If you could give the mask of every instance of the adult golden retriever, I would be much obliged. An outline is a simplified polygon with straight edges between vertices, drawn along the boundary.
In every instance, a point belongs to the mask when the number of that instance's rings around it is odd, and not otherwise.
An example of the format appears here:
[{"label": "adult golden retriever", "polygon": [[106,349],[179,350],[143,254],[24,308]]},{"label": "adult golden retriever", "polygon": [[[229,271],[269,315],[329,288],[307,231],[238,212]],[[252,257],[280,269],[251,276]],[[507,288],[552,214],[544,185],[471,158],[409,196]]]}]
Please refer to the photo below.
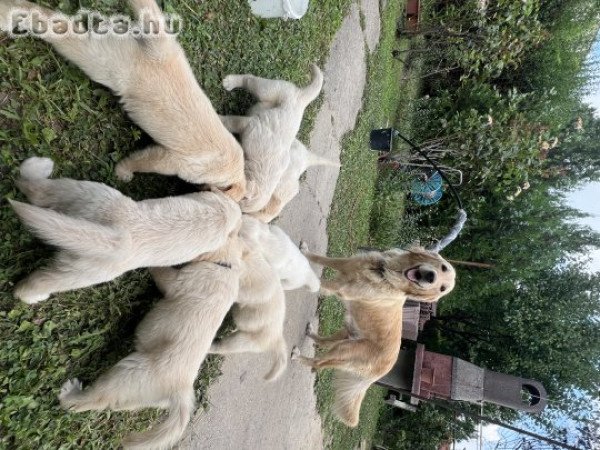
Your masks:
[{"label": "adult golden retriever", "polygon": [[452,290],[455,283],[455,272],[453,267],[439,255],[414,246],[409,251],[391,250],[384,252],[370,252],[347,258],[329,258],[312,254],[305,251],[305,255],[312,261],[339,271],[335,279],[321,281],[321,291],[335,294],[343,299],[346,310],[345,326],[331,337],[320,337],[309,327],[306,334],[319,345],[329,351],[315,358],[308,358],[301,355],[297,347],[293,350],[292,357],[317,370],[328,368],[335,369],[335,389],[334,411],[337,417],[348,426],[353,427],[358,423],[361,403],[369,386],[390,371],[397,358],[401,341],[403,304],[408,297],[424,301],[435,301]]},{"label": "adult golden retriever", "polygon": [[[151,22],[161,26],[156,34],[136,36],[132,34],[117,35],[109,33],[101,35],[89,30],[82,35],[73,32],[32,34],[50,43],[60,54],[83,70],[91,79],[109,88],[121,98],[124,108],[132,119],[153,138],[155,144],[134,153],[117,164],[116,171],[118,177],[125,181],[131,180],[134,172],[154,172],[167,175],[176,175],[188,182],[213,186],[225,191],[237,202],[245,195],[244,157],[241,146],[222,124],[210,101],[198,84],[182,49],[173,35],[166,32],[163,14],[154,0],[129,0],[129,4],[140,21],[133,24],[142,28]],[[0,29],[10,32],[20,16],[34,17],[49,24],[56,19],[72,30],[75,26],[75,19],[30,2],[19,0],[1,0],[0,5]],[[25,19],[19,21],[19,29],[26,31],[31,22]]]}]

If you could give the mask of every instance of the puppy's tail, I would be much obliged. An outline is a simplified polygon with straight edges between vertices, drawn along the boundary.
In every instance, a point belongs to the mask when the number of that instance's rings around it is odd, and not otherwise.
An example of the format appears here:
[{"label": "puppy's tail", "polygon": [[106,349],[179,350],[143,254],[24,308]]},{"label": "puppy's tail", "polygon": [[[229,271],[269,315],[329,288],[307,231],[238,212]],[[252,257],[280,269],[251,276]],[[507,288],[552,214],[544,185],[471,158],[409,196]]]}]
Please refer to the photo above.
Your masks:
[{"label": "puppy's tail", "polygon": [[353,373],[336,370],[334,374],[334,390],[335,394],[333,409],[335,414],[339,420],[349,427],[354,427],[358,424],[361,405],[367,390],[372,383],[368,380],[364,379]]},{"label": "puppy's tail", "polygon": [[26,226],[31,229],[34,234],[50,244],[77,254],[90,254],[102,256],[109,254],[114,254],[126,250],[129,245],[129,236],[109,227],[101,225],[81,219],[71,217],[52,210],[12,200],[8,200],[15,212]]},{"label": "puppy's tail", "polygon": [[53,161],[49,158],[41,157],[30,157],[21,163],[20,168],[20,175],[22,179],[31,180],[49,178],[52,173],[54,165]]},{"label": "puppy's tail", "polygon": [[143,15],[146,14],[148,15],[147,19],[157,20],[162,19],[163,15],[160,8],[155,0],[129,0],[129,4],[135,15],[138,20],[144,18]]},{"label": "puppy's tail", "polygon": [[312,80],[310,84],[302,89],[300,98],[303,103],[307,105],[313,101],[319,94],[322,88],[323,82],[323,76],[322,72],[317,65],[313,64],[312,63],[311,68]]},{"label": "puppy's tail", "polygon": [[306,286],[310,292],[318,292],[320,289],[321,283],[319,277],[318,278],[310,268],[309,266],[310,273],[307,281]]},{"label": "puppy's tail", "polygon": [[340,164],[338,163],[322,157],[312,152],[307,150],[306,158],[309,167],[312,166],[319,166],[317,165],[336,167],[340,167]]},{"label": "puppy's tail", "polygon": [[286,368],[288,363],[288,352],[287,345],[283,337],[284,336],[280,336],[270,352],[270,355],[273,361],[273,364],[270,370],[263,378],[267,381],[273,381],[280,377],[283,372]]},{"label": "puppy's tail", "polygon": [[194,395],[193,390],[188,390],[173,394],[170,400],[170,404],[167,417],[161,422],[155,425],[149,430],[145,432],[131,434],[125,437],[123,444],[124,448],[132,450],[169,449],[175,445],[181,438],[187,426],[195,406]]}]

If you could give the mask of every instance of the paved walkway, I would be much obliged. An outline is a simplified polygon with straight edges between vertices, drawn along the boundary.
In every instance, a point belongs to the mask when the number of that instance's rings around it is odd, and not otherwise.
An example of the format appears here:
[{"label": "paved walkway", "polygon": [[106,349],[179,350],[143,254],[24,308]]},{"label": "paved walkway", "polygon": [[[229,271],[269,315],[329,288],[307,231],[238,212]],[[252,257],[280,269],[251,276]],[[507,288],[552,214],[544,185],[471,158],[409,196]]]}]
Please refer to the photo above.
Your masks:
[{"label": "paved walkway", "polygon": [[[223,375],[209,387],[208,394],[210,409],[206,412],[198,411],[180,445],[182,449],[240,450],[314,450],[322,448],[323,440],[320,417],[316,409],[316,397],[314,391],[315,376],[307,368],[291,362],[286,372],[275,383],[265,383],[262,378],[270,366],[265,355],[234,355],[226,358],[222,368]],[[379,0],[361,0],[354,3],[332,43],[329,56],[324,67],[325,82],[323,91],[324,101],[315,121],[308,145],[311,150],[332,160],[339,160],[340,142],[344,134],[353,129],[361,106],[366,77],[366,51],[373,51],[379,39],[380,29]],[[299,194],[285,209],[278,223],[296,242],[303,238],[316,253],[325,253],[327,249],[326,225],[339,170],[328,166],[309,169]],[[304,344],[303,354],[314,352],[304,337],[305,324],[310,321],[316,322],[317,295],[298,291],[287,293],[286,340],[291,351],[292,345]],[[364,17],[365,30],[360,27],[360,10]]]}]

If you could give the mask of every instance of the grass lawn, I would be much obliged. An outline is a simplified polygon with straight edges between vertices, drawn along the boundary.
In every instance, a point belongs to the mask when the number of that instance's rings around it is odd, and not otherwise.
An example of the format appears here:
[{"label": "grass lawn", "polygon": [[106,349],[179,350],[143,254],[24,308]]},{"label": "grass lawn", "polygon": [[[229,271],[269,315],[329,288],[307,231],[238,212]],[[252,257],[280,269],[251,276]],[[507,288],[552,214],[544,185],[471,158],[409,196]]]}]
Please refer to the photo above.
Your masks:
[{"label": "grass lawn", "polygon": [[[355,253],[360,246],[389,247],[404,239],[400,230],[404,206],[405,190],[398,191],[401,181],[380,179],[377,169],[377,154],[369,150],[369,134],[372,129],[394,126],[410,134],[410,125],[413,100],[418,94],[420,83],[418,76],[419,64],[413,64],[412,69],[407,69],[402,61],[394,59],[390,53],[395,49],[406,49],[409,44],[407,40],[398,40],[395,33],[397,21],[404,10],[405,2],[390,2],[382,15],[382,35],[378,50],[369,58],[367,88],[365,93],[363,109],[359,116],[356,128],[345,138],[341,157],[342,165],[328,226],[329,242],[328,255],[346,256]],[[363,440],[370,442],[375,432],[380,410],[383,404],[383,389],[374,386],[369,390],[362,406],[360,423],[357,428],[351,430],[336,420],[329,411],[333,400],[332,371],[324,371],[319,374],[316,387],[319,410],[323,419],[325,443],[329,449],[352,450]],[[320,334],[329,335],[338,330],[343,322],[343,307],[335,297],[327,297],[320,302]]]},{"label": "grass lawn", "polygon": [[[34,308],[14,302],[11,293],[15,283],[43,263],[52,251],[33,238],[21,225],[5,202],[0,210],[0,410],[0,448],[55,449],[99,449],[116,448],[124,433],[132,429],[145,429],[157,417],[157,412],[64,414],[55,397],[65,378],[76,376],[88,383],[132,350],[132,332],[142,316],[159,297],[145,270],[134,271],[111,283],[56,296]],[[138,199],[163,196],[183,191],[186,187],[176,180],[152,175],[138,175],[131,184],[120,184],[114,176],[114,163],[134,149],[143,147],[147,138],[128,120],[112,94],[102,87],[89,81],[78,69],[67,63],[44,43],[30,39],[10,40],[0,34],[0,197],[23,199],[13,182],[20,161],[31,155],[44,155],[54,158],[58,175],[105,182]],[[264,21],[252,16],[245,2],[165,0],[165,10],[182,14],[185,23],[180,39],[202,85],[220,113],[243,112],[251,99],[242,93],[226,93],[219,84],[227,73],[248,72],[267,77],[279,77],[303,84],[309,79],[309,62],[321,62],[349,4],[349,0],[321,0],[312,3],[308,14],[300,21]],[[208,382],[218,375],[218,359],[209,359],[200,377],[198,391],[199,400]],[[83,1],[84,6],[107,12],[118,12],[116,0]],[[72,0],[61,0],[60,5],[67,12],[74,12],[79,3]],[[303,126],[308,130],[317,105],[313,105]],[[344,180],[357,168],[355,162],[345,171]],[[370,160],[374,156],[364,151],[362,157]],[[58,0],[49,0],[50,7],[59,4]],[[365,209],[361,217],[367,220],[369,212]],[[372,186],[375,174],[374,169],[369,182]],[[341,244],[337,252],[348,248]]]}]

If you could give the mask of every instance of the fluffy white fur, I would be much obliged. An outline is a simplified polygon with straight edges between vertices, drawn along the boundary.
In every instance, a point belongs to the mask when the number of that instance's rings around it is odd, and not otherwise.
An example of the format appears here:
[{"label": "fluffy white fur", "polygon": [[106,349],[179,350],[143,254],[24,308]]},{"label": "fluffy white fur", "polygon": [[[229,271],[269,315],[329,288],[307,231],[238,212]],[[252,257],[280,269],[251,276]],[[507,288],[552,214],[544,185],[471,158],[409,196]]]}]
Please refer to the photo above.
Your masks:
[{"label": "fluffy white fur", "polygon": [[148,431],[127,436],[123,442],[125,449],[169,449],[179,441],[189,421],[195,405],[193,384],[213,339],[227,312],[238,295],[241,249],[234,231],[224,247],[213,253],[205,255],[178,270],[171,268],[155,268],[150,271],[164,297],[146,316],[136,329],[136,350],[104,374],[89,388],[82,390],[80,382],[76,379],[65,383],[59,395],[61,407],[76,412],[91,410],[132,410],[150,407],[169,409],[167,417]]},{"label": "fluffy white fur", "polygon": [[[116,165],[117,175],[127,182],[135,172],[155,172],[167,175],[176,175],[189,182],[214,186],[225,191],[238,202],[245,194],[244,160],[241,146],[222,124],[210,101],[198,84],[182,49],[173,35],[166,34],[161,26],[162,33],[148,38],[136,38],[132,35],[122,36],[97,36],[92,33],[83,37],[71,35],[57,36],[48,32],[37,36],[47,41],[62,55],[80,68],[93,80],[108,87],[118,95],[131,118],[153,138],[156,144],[133,154]],[[15,8],[29,12],[37,12],[41,18],[47,18],[60,13],[26,1],[16,0],[1,0],[0,5],[0,28],[9,31],[10,11]],[[163,20],[162,12],[154,0],[128,0],[137,17],[144,11],[146,18],[158,22]],[[72,20],[63,15],[63,20]]]},{"label": "fluffy white fur", "polygon": [[118,191],[102,183],[69,179],[49,179],[53,166],[51,159],[33,157],[22,163],[17,185],[33,205],[11,201],[11,205],[19,217],[37,236],[60,249],[53,262],[47,267],[36,271],[17,285],[14,295],[26,303],[35,303],[46,299],[53,293],[82,288],[111,280],[130,270],[142,267],[175,265],[189,261],[203,253],[213,251],[224,244],[229,233],[240,224],[241,215],[238,204],[220,192],[201,192],[180,196],[136,202]]},{"label": "fluffy white fur", "polygon": [[318,291],[320,287],[320,280],[312,269],[308,260],[282,229],[274,225],[268,225],[248,215],[243,215],[240,235],[249,247],[259,251],[276,272],[284,290],[292,290],[305,287],[312,292]]},{"label": "fluffy white fur", "polygon": [[283,208],[298,194],[300,186],[299,178],[309,167],[320,165],[335,167],[340,167],[340,164],[324,158],[308,150],[299,140],[295,139],[291,146],[289,163],[266,206],[256,213],[251,213],[252,216],[257,218],[266,223],[271,221],[280,214]]},{"label": "fluffy white fur", "polygon": [[312,270],[308,261],[287,235],[277,226],[265,224],[250,216],[243,214],[241,230],[239,234],[247,249],[242,261],[242,274],[240,282],[240,292],[233,310],[233,318],[237,328],[232,334],[213,344],[210,352],[224,355],[238,353],[268,353],[273,361],[272,366],[264,378],[268,381],[276,380],[288,365],[288,350],[283,334],[285,315],[285,297],[284,290],[291,290],[306,286],[313,292],[319,291],[320,280]]},{"label": "fluffy white fur", "polygon": [[259,102],[250,110],[248,116],[221,116],[224,125],[232,132],[240,135],[242,145],[245,156],[245,171],[248,182],[246,196],[240,203],[243,212],[255,212],[260,210],[267,204],[289,163],[289,154],[292,143],[299,130],[305,108],[319,95],[323,82],[323,74],[316,65],[311,65],[312,81],[307,87],[300,88],[287,81],[265,79],[250,75],[228,75],[223,81],[223,86],[229,91],[238,88],[243,88],[256,96]]},{"label": "fluffy white fur", "polygon": [[273,365],[264,377],[266,381],[272,381],[278,378],[287,367],[288,357],[288,350],[283,334],[283,328],[285,317],[285,295],[281,285],[277,280],[277,274],[261,254],[253,249],[244,254],[242,261],[242,270],[239,294],[233,309],[233,318],[236,325],[236,331],[217,342],[213,343],[210,352],[224,355],[236,353],[269,353]]}]

